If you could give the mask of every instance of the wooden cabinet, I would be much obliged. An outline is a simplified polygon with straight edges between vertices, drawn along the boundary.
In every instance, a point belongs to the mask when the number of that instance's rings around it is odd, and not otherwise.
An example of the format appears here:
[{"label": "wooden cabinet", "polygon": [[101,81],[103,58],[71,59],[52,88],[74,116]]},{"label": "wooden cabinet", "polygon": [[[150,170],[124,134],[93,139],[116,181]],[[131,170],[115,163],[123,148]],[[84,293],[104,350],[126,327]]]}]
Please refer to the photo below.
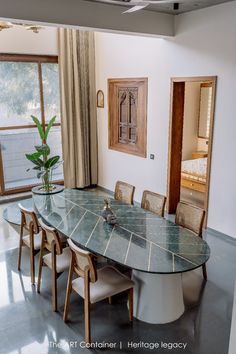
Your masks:
[{"label": "wooden cabinet", "polygon": [[206,151],[194,151],[196,152],[192,152],[192,159],[203,158],[208,156],[208,152]]},{"label": "wooden cabinet", "polygon": [[183,187],[197,191],[203,193],[205,193],[206,189],[206,187],[205,183],[202,183],[198,181],[194,182],[196,181],[189,180],[184,178],[181,178],[181,187]]}]

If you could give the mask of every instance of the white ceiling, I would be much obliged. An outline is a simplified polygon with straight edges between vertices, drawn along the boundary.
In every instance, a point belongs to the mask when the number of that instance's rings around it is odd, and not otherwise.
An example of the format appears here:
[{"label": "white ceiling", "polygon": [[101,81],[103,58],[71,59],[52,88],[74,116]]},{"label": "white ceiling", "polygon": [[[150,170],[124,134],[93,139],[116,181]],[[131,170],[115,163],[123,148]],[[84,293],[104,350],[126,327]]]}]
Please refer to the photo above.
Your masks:
[{"label": "white ceiling", "polygon": [[[233,0],[181,0],[175,2],[179,4],[179,10],[174,10],[173,7],[173,3],[171,4],[151,4],[144,10],[160,12],[171,14],[175,14],[175,15],[204,8],[212,6],[219,4],[229,2]],[[113,4],[119,6],[119,2],[121,6],[127,6],[127,8],[133,7],[129,4],[129,0],[114,0],[114,4],[112,2],[113,0],[87,0],[85,1],[100,2],[106,3],[107,6],[112,6],[106,1],[109,1]],[[150,0],[150,4],[151,3],[152,0]],[[138,3],[139,0],[137,0]]]}]

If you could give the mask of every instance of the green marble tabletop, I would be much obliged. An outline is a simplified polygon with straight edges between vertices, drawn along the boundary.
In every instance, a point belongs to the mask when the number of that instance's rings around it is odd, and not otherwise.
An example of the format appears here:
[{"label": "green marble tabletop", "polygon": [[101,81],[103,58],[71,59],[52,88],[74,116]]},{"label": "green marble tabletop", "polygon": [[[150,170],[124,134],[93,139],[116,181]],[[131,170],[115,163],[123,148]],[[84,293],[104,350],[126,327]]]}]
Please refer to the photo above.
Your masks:
[{"label": "green marble tabletop", "polygon": [[96,191],[85,191],[70,189],[65,189],[62,193],[44,196],[38,195],[33,196],[34,204],[38,212],[45,221],[80,245],[86,248],[92,252],[117,262],[133,269],[146,272],[163,274],[168,273],[177,273],[189,271],[199,267],[207,261],[210,255],[210,248],[206,242],[186,229],[175,224],[150,212],[145,211],[139,207],[128,205],[110,198],[112,208],[119,222],[115,225],[110,225],[103,221],[101,214],[104,203],[104,196],[100,196]]}]

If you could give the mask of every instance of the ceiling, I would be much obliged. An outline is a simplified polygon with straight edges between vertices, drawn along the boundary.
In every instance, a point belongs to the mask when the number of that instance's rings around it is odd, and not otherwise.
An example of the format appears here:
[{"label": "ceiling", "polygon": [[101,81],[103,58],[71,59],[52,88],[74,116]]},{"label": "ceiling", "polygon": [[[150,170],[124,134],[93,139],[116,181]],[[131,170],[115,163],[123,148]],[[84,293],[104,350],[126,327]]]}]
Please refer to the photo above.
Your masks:
[{"label": "ceiling", "polygon": [[[150,4],[145,10],[157,12],[159,12],[171,14],[175,14],[175,15],[204,8],[212,6],[219,4],[229,2],[233,0],[185,0],[175,1],[180,4],[179,5],[179,9],[174,11],[173,7],[173,3],[171,4],[158,4],[152,5],[150,0]],[[121,6],[127,6],[127,9],[131,7],[133,7],[129,4],[129,0],[115,0],[114,3],[110,0],[109,1],[111,2],[107,3],[108,0],[86,0],[89,1],[105,3],[108,7],[109,5],[110,7],[110,3],[118,6],[119,6],[119,1]],[[123,12],[123,8],[121,11]],[[138,3],[139,0],[137,0]]]}]

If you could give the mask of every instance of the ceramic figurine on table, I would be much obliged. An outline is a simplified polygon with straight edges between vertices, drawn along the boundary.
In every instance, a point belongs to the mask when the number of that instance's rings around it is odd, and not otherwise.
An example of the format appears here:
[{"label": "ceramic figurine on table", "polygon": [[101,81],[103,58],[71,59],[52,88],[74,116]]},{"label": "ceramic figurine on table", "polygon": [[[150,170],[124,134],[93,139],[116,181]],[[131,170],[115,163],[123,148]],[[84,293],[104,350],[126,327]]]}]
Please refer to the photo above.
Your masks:
[{"label": "ceramic figurine on table", "polygon": [[103,216],[104,221],[108,222],[109,224],[113,224],[117,223],[117,219],[112,210],[110,206],[109,201],[108,199],[104,199],[104,203],[105,203],[102,213],[102,218]]}]

